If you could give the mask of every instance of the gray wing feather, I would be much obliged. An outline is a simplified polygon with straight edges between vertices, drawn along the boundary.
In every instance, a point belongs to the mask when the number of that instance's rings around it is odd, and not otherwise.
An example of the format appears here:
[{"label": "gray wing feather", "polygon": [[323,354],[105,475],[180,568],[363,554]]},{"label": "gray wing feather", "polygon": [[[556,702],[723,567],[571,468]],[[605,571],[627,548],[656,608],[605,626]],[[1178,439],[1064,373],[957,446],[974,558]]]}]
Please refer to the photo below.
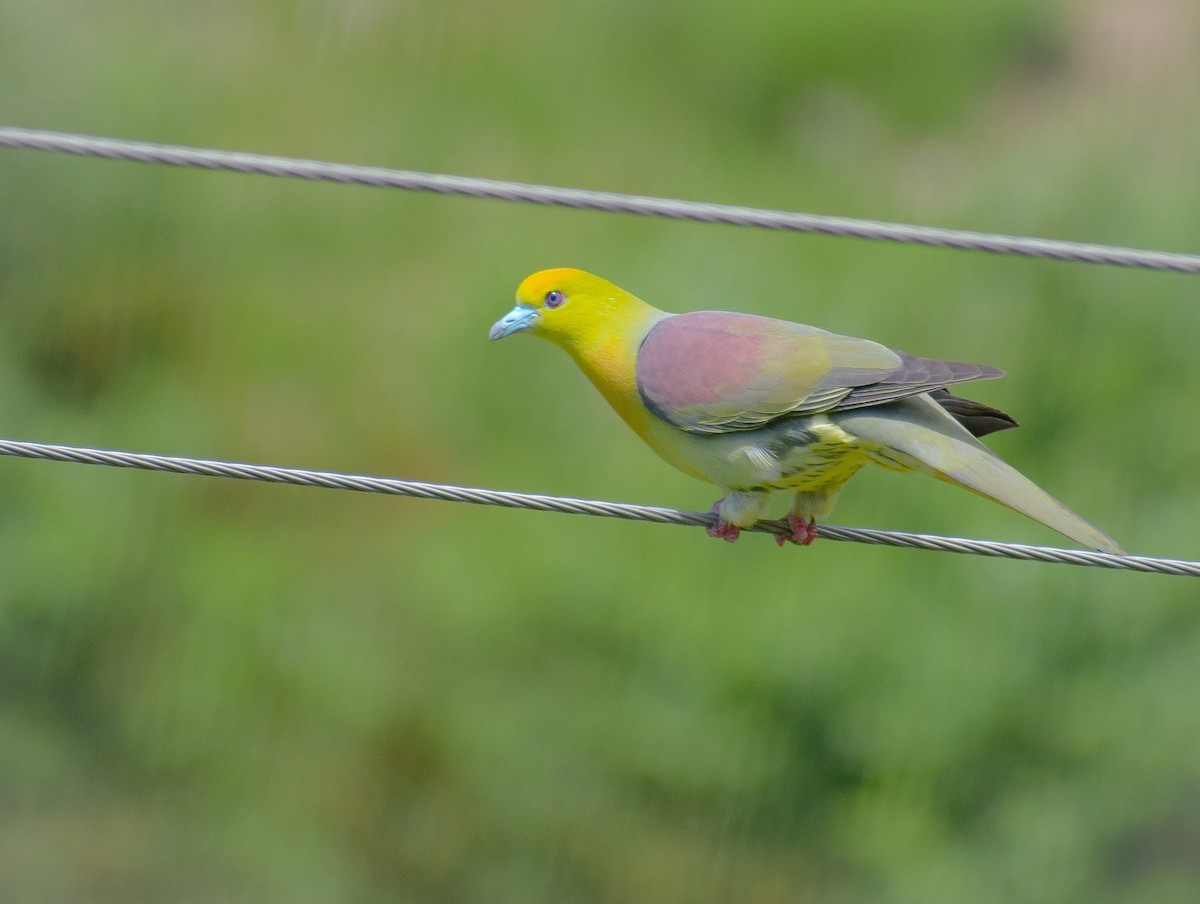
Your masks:
[{"label": "gray wing feather", "polygon": [[[1001,378],[1006,373],[1002,370],[987,366],[919,357],[896,351],[901,359],[901,366],[884,380],[864,386],[853,386],[832,410],[837,411],[872,406],[927,392],[958,383]],[[819,392],[826,383],[837,376],[835,370],[818,388]]]}]

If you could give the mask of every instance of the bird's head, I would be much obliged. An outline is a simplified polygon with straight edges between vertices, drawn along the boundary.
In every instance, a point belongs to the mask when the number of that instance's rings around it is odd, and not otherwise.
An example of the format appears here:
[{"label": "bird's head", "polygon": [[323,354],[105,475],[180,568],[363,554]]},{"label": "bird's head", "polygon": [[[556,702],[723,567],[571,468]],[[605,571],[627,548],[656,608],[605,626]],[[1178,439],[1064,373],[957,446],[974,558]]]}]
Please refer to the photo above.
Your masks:
[{"label": "bird's head", "polygon": [[574,350],[617,333],[623,333],[632,325],[657,312],[634,296],[602,278],[577,269],[560,268],[540,271],[526,278],[518,287],[516,306],[492,326],[489,336],[493,341],[522,331],[547,339],[569,350]]}]

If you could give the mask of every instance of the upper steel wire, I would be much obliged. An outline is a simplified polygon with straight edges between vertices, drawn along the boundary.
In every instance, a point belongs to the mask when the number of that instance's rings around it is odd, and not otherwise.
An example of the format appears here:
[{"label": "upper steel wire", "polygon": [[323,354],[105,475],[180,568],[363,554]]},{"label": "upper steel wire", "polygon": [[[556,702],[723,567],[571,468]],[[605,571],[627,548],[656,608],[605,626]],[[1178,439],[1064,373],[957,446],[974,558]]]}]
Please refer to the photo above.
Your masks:
[{"label": "upper steel wire", "polygon": [[[514,492],[352,474],[59,445],[0,439],[0,455],[295,485],[572,514],[579,514],[676,525],[705,526],[713,524],[714,515],[659,507]],[[1200,562],[1133,556],[891,531],[824,525],[817,527],[820,536],[833,540],[916,549],[933,550],[1019,560],[1098,567],[1171,575],[1200,577]],[[748,530],[780,535],[789,532],[786,524],[763,520]]]},{"label": "upper steel wire", "polygon": [[346,164],[133,141],[13,127],[0,127],[0,146],[60,152],[141,162],[394,188],[576,208],[885,241],[1185,273],[1200,273],[1200,255],[1163,252],[1105,245],[987,233],[662,198]]}]

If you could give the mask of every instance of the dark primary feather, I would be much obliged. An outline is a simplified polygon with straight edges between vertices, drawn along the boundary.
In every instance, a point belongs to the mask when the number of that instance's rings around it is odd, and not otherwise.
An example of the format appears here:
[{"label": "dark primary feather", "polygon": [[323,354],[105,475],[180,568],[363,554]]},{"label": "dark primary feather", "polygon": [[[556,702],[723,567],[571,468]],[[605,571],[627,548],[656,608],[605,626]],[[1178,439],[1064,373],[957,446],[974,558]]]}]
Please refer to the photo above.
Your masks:
[{"label": "dark primary feather", "polygon": [[1008,414],[985,404],[953,395],[947,389],[937,389],[928,393],[936,402],[977,438],[982,437],[994,432],[1019,426],[1018,422]]}]

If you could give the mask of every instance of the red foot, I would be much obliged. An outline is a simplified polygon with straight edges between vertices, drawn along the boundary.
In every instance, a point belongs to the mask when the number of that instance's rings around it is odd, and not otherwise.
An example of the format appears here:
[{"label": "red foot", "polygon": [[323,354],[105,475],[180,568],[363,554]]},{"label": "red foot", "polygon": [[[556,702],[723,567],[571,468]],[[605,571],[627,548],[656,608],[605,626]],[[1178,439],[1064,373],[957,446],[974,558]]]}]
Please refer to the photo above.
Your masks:
[{"label": "red foot", "polygon": [[706,532],[712,537],[721,539],[731,543],[735,542],[739,537],[740,533],[740,529],[736,526],[728,522],[718,521],[717,523],[706,528]]},{"label": "red foot", "polygon": [[715,538],[722,539],[730,543],[736,542],[740,534],[740,529],[735,525],[720,518],[719,511],[723,498],[713,504],[710,510],[711,514],[717,515],[716,523],[706,528],[708,535]]},{"label": "red foot", "polygon": [[808,521],[793,513],[789,513],[786,520],[791,532],[790,536],[775,534],[775,540],[778,546],[783,547],[787,541],[800,546],[808,546],[819,536],[815,523]]}]

